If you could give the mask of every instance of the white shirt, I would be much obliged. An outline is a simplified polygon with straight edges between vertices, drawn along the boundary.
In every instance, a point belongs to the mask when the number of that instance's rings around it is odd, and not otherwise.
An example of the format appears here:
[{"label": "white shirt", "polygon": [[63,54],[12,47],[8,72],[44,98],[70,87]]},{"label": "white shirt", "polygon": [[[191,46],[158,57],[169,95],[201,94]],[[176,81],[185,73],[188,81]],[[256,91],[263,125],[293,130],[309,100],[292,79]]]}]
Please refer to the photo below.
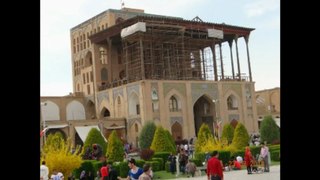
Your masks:
[{"label": "white shirt", "polygon": [[237,156],[236,159],[239,163],[242,163],[243,162],[243,158],[241,156]]},{"label": "white shirt", "polygon": [[49,170],[47,166],[45,165],[41,165],[40,168],[40,177],[44,178],[42,179],[44,180],[48,180]]}]

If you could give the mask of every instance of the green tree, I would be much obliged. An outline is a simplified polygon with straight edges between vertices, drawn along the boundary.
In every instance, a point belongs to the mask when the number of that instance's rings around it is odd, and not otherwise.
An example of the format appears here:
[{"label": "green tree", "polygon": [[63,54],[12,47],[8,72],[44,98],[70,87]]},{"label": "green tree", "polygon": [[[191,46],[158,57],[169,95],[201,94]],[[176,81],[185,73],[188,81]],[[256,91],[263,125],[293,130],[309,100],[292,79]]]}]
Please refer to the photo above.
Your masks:
[{"label": "green tree", "polygon": [[228,142],[228,144],[231,144],[232,140],[234,136],[234,129],[232,125],[228,123],[229,124],[224,125],[223,128],[222,134],[221,138],[223,139],[224,137]]},{"label": "green tree", "polygon": [[115,161],[123,161],[124,150],[124,146],[122,142],[117,135],[116,131],[114,130],[113,130],[108,139],[108,143],[107,154],[108,160]]},{"label": "green tree", "polygon": [[237,150],[241,150],[246,146],[248,145],[249,141],[249,135],[246,128],[242,123],[238,122],[237,126],[236,127],[234,132],[234,136],[232,142],[232,144],[231,145],[235,147]]},{"label": "green tree", "polygon": [[107,145],[107,143],[99,130],[95,128],[91,128],[85,141],[84,144],[82,152],[82,154],[83,156],[86,151],[88,147],[89,148],[91,153],[92,151],[92,145],[95,144],[99,144],[101,146],[103,151],[103,155],[107,154],[106,153]]},{"label": "green tree", "polygon": [[169,131],[170,130],[165,129],[165,132],[169,141],[172,145],[173,149],[177,150],[176,149],[176,146],[175,141],[173,137]]},{"label": "green tree", "polygon": [[154,135],[156,128],[155,122],[149,121],[147,122],[146,122],[144,126],[143,126],[141,131],[139,135],[139,144],[141,149],[146,149],[150,148]]},{"label": "green tree", "polygon": [[167,134],[163,128],[164,127],[158,126],[156,129],[155,133],[150,149],[151,149],[155,152],[170,152],[175,153],[176,151],[175,147],[172,146],[172,142],[171,141],[168,137]]},{"label": "green tree", "polygon": [[202,152],[203,147],[204,147],[209,139],[212,140],[214,140],[213,136],[207,124],[203,123],[201,126],[197,136],[198,136],[195,144],[195,150],[197,153]]},{"label": "green tree", "polygon": [[267,143],[271,143],[276,140],[279,140],[280,138],[280,130],[275,121],[272,117],[273,116],[267,115],[269,116],[265,116],[261,123],[260,131],[261,139],[262,142],[267,141]]},{"label": "green tree", "polygon": [[44,149],[42,153],[41,154],[41,161],[45,160],[50,172],[55,169],[61,172],[65,175],[68,175],[72,173],[74,169],[78,168],[80,167],[82,163],[82,159],[80,153],[80,148],[79,146],[75,148],[75,152],[71,152],[73,148],[71,145],[71,142],[69,138],[66,142],[62,137],[62,136],[57,133],[53,134],[55,135],[49,135],[47,139],[47,143],[44,145],[43,149]]}]

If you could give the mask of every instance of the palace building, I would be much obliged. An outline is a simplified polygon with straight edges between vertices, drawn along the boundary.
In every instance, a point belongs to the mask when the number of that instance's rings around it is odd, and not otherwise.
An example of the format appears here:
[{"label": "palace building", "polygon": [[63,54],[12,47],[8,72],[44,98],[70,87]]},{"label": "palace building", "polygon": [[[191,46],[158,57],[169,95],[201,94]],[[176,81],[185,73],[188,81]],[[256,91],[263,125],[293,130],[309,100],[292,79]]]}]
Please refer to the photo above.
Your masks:
[{"label": "palace building", "polygon": [[[223,124],[240,122],[245,125],[249,133],[258,132],[258,121],[254,83],[251,72],[250,57],[248,44],[250,32],[255,29],[221,23],[204,22],[199,17],[189,20],[177,17],[149,14],[139,9],[123,8],[119,10],[109,9],[72,28],[70,34],[72,60],[73,88],[73,93],[63,97],[41,97],[42,104],[41,109],[42,116],[41,127],[48,127],[46,134],[59,131],[69,138],[76,144],[82,144],[91,128],[98,128],[106,138],[115,129],[123,141],[131,142],[134,146],[138,146],[138,135],[145,122],[152,121],[170,131],[175,140],[188,139],[195,137],[202,123],[208,124],[212,132],[217,131],[221,134]],[[238,40],[244,38],[246,57],[239,57]],[[240,69],[246,65],[247,77]],[[222,45],[227,45],[228,51],[222,51]],[[228,60],[224,59],[224,53],[231,57]],[[230,72],[224,71],[228,67]]]}]

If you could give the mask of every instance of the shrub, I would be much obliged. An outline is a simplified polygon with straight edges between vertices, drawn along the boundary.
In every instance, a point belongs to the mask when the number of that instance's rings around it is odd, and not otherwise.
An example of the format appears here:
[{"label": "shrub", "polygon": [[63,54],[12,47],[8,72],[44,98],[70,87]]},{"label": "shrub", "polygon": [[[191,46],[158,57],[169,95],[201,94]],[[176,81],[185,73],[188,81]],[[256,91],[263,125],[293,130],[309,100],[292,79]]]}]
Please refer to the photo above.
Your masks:
[{"label": "shrub", "polygon": [[144,126],[143,126],[141,131],[139,135],[139,144],[141,149],[149,149],[153,140],[154,135],[156,128],[156,126],[154,122],[153,121],[149,121],[147,122],[146,122]]},{"label": "shrub", "polygon": [[[166,129],[165,130],[165,134],[166,134],[169,141],[172,145],[172,147],[175,151],[171,153],[176,154],[176,146],[175,141],[170,132]],[[187,144],[186,142],[185,144]]]},{"label": "shrub", "polygon": [[271,115],[267,115],[269,116],[265,116],[261,123],[260,131],[261,139],[262,142],[267,141],[267,143],[271,143],[275,141],[280,139],[280,130],[275,121],[272,117]]},{"label": "shrub", "polygon": [[225,138],[227,140],[228,144],[231,144],[232,142],[232,140],[234,136],[234,130],[233,126],[230,125],[232,124],[227,124],[223,126],[222,134],[221,138]]},{"label": "shrub", "polygon": [[196,153],[195,154],[195,159],[197,159],[201,161],[201,162],[205,162],[206,153],[204,152],[198,152]]},{"label": "shrub", "polygon": [[[51,171],[55,169],[61,172],[65,175],[70,175],[73,171],[75,169],[80,167],[83,161],[80,154],[80,147],[77,147],[74,153],[71,153],[72,146],[71,145],[70,139],[69,139],[65,142],[61,136],[57,134],[55,134],[51,136],[49,135],[48,137],[49,143],[46,143],[43,148],[44,150],[42,154],[41,152],[41,161],[44,160],[46,161],[46,164]],[[58,140],[55,142],[53,141],[51,142],[52,139]]]},{"label": "shrub", "polygon": [[160,169],[158,170],[163,170],[164,168],[164,163],[165,161],[161,158],[152,158],[152,161],[156,161],[159,162],[160,168],[159,166]]},{"label": "shrub", "polygon": [[119,167],[120,162],[117,162],[112,164],[112,168],[116,170],[118,175],[120,175],[120,165]]},{"label": "shrub", "polygon": [[209,138],[213,137],[211,132],[207,124],[203,123],[200,128],[200,129],[198,133],[197,140],[195,144],[195,151],[198,152],[203,152],[202,149],[206,144]]},{"label": "shrub", "polygon": [[136,159],[136,165],[141,168],[142,168],[145,163],[145,161],[140,159]]},{"label": "shrub", "polygon": [[119,165],[119,174],[121,178],[126,178],[128,175],[129,170],[128,163],[129,162],[120,162]]},{"label": "shrub", "polygon": [[109,160],[112,161],[123,161],[124,150],[124,146],[120,139],[118,137],[115,130],[113,130],[108,139],[108,143],[107,154]]},{"label": "shrub", "polygon": [[88,148],[88,153],[92,154],[92,145],[94,144],[98,144],[102,147],[103,155],[105,155],[106,154],[107,144],[104,138],[99,130],[95,128],[91,128],[85,141],[83,146],[82,155],[84,159],[88,159],[89,158],[85,156],[85,154]]},{"label": "shrub", "polygon": [[143,160],[147,161],[151,159],[154,153],[154,151],[150,149],[144,149],[140,151],[140,156]]},{"label": "shrub", "polygon": [[219,152],[219,159],[222,160],[223,164],[225,164],[229,161],[230,157],[230,153],[231,155],[230,151],[224,151],[222,150],[217,152]]},{"label": "shrub", "polygon": [[166,151],[174,153],[176,152],[175,146],[174,148],[173,146],[170,139],[169,140],[167,134],[163,128],[164,127],[158,126],[156,129],[155,133],[150,149],[154,150],[154,152],[161,152]]},{"label": "shrub", "polygon": [[157,161],[145,161],[145,163],[147,163],[151,165],[152,169],[154,172],[159,171],[160,171],[160,163]]},{"label": "shrub", "polygon": [[233,141],[232,139],[232,144],[230,145],[232,145],[238,150],[242,149],[247,146],[250,138],[249,139],[249,135],[246,128],[245,127],[242,123],[238,123],[235,129],[234,136]]},{"label": "shrub", "polygon": [[94,171],[94,174],[93,172],[94,176],[96,176],[96,173],[98,170],[99,172],[103,164],[101,161],[92,161],[91,160]]},{"label": "shrub", "polygon": [[233,156],[235,157],[240,156],[243,158],[244,158],[245,152],[244,150],[240,150],[236,151],[232,153],[231,153],[230,157]]},{"label": "shrub", "polygon": [[194,162],[196,166],[203,166],[202,161],[198,159],[190,159],[191,162]]},{"label": "shrub", "polygon": [[259,146],[250,146],[250,150],[253,157],[254,156],[256,159],[257,154],[260,154],[261,147]]},{"label": "shrub", "polygon": [[274,152],[270,152],[271,158],[271,160],[276,161],[280,161],[280,151],[272,151]]},{"label": "shrub", "polygon": [[79,178],[82,171],[85,170],[86,174],[88,174],[89,170],[92,174],[96,174],[96,171],[93,166],[93,162],[98,162],[100,161],[92,160],[83,160],[83,161],[80,167],[74,170],[73,172],[76,178]]},{"label": "shrub", "polygon": [[168,158],[170,154],[170,152],[156,152],[153,156],[153,158],[162,158],[163,160],[163,162],[167,162]]},{"label": "shrub", "polygon": [[166,172],[170,172],[170,162],[168,160],[165,164],[165,170]]}]

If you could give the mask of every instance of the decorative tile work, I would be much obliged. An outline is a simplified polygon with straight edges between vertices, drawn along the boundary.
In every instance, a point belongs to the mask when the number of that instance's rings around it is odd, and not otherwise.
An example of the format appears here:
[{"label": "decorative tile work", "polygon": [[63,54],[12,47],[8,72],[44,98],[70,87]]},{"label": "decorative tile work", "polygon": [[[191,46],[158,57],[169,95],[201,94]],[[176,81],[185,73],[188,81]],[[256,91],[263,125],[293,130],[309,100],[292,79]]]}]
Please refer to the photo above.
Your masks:
[{"label": "decorative tile work", "polygon": [[186,87],[185,83],[163,83],[164,95],[165,97],[171,89],[174,89],[178,91],[181,95],[186,96],[186,89],[185,85]]},{"label": "decorative tile work", "polygon": [[123,97],[123,88],[119,88],[121,89],[113,89],[113,99],[117,99],[115,98],[119,96],[119,95]]},{"label": "decorative tile work", "polygon": [[176,122],[177,122],[181,125],[183,125],[183,118],[181,117],[170,117],[170,126],[171,126]]},{"label": "decorative tile work", "polygon": [[97,99],[99,105],[103,100],[105,100],[109,102],[109,95],[108,91],[103,91],[105,92],[99,92],[97,95]]},{"label": "decorative tile work", "polygon": [[128,119],[128,126],[130,130],[131,127],[136,121],[141,124],[141,118],[140,117],[138,118],[134,118]]},{"label": "decorative tile work", "polygon": [[135,84],[133,85],[127,86],[127,96],[130,96],[131,93],[134,92],[137,94],[138,97],[140,94],[140,84]]},{"label": "decorative tile work", "polygon": [[240,117],[239,114],[229,114],[228,122],[229,121],[230,122],[234,119],[238,121],[239,121]]},{"label": "decorative tile work", "polygon": [[210,96],[211,98],[216,99],[218,98],[218,88],[217,84],[209,83],[192,83],[191,85],[192,103],[193,105],[202,95],[206,94]]},{"label": "decorative tile work", "polygon": [[222,84],[223,93],[225,94],[228,90],[232,90],[233,91],[241,98],[242,96],[241,89],[241,85],[243,84],[233,84],[227,83],[229,84],[225,83],[227,84]]}]

